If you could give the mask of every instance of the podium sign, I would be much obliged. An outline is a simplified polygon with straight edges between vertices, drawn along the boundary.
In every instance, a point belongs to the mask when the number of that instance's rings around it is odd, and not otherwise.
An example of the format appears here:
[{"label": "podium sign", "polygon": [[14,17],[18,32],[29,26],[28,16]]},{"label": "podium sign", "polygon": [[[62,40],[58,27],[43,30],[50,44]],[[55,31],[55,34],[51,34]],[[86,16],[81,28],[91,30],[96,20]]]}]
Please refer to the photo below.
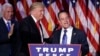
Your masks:
[{"label": "podium sign", "polygon": [[28,44],[29,48],[30,56],[79,56],[80,50],[81,45],[75,44],[68,45],[54,44]]}]

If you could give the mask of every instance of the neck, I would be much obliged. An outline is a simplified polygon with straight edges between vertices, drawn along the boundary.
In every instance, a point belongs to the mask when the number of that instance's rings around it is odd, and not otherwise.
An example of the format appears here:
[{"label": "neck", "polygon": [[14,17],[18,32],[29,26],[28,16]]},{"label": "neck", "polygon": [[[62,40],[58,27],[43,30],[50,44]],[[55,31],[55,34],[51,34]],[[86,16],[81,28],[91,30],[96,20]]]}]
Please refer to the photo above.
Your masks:
[{"label": "neck", "polygon": [[4,16],[3,19],[7,20],[5,21],[10,21],[10,19],[6,19]]},{"label": "neck", "polygon": [[66,29],[70,27],[72,26],[67,26],[69,27],[64,27],[62,28]]}]

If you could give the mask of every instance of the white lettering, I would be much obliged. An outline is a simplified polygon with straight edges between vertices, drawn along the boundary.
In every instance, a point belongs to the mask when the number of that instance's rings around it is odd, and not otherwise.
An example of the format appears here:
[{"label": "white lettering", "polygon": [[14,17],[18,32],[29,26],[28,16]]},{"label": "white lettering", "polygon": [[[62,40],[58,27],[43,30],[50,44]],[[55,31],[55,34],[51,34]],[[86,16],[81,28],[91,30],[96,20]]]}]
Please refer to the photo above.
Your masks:
[{"label": "white lettering", "polygon": [[48,47],[44,47],[43,50],[43,52],[49,52],[49,48]]},{"label": "white lettering", "polygon": [[47,52],[46,56],[50,56],[49,52],[48,54]]},{"label": "white lettering", "polygon": [[57,52],[57,48],[51,48],[51,52]]},{"label": "white lettering", "polygon": [[66,56],[72,56],[70,54],[66,54]]},{"label": "white lettering", "polygon": [[52,54],[52,56],[57,56],[57,54]]},{"label": "white lettering", "polygon": [[75,50],[72,48],[68,48],[68,53],[72,52],[73,51]]},{"label": "white lettering", "polygon": [[59,52],[66,52],[66,48],[59,48]]},{"label": "white lettering", "polygon": [[42,47],[36,47],[37,52],[40,52],[41,48]]},{"label": "white lettering", "polygon": [[39,56],[43,56],[43,54],[41,53],[39,53]]},{"label": "white lettering", "polygon": [[63,56],[65,54],[61,54],[58,56]]}]

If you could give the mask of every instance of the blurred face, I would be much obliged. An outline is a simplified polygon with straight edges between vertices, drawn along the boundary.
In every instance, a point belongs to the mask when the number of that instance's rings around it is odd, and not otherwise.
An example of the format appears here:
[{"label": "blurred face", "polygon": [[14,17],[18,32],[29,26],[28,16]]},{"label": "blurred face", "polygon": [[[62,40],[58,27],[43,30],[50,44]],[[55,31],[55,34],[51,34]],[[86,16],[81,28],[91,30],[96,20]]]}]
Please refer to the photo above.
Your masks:
[{"label": "blurred face", "polygon": [[34,9],[34,16],[37,20],[41,20],[43,17],[44,12],[44,8],[40,7],[38,7]]},{"label": "blurred face", "polygon": [[11,20],[11,18],[13,14],[13,8],[11,7],[6,7],[3,11],[3,17],[7,20]]},{"label": "blurred face", "polygon": [[59,14],[59,21],[60,25],[64,28],[68,28],[70,25],[70,19],[67,13],[63,12]]}]

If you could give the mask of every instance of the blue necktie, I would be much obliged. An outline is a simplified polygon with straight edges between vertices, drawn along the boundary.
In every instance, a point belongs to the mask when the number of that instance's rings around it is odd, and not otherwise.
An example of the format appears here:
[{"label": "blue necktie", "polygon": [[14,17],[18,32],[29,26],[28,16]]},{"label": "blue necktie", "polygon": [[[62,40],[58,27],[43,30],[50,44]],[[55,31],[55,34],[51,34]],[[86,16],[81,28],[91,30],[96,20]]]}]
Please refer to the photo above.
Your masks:
[{"label": "blue necktie", "polygon": [[67,30],[64,30],[64,34],[62,40],[62,44],[67,44],[67,35],[66,34]]},{"label": "blue necktie", "polygon": [[7,28],[9,32],[10,30],[10,22],[7,22]]}]

